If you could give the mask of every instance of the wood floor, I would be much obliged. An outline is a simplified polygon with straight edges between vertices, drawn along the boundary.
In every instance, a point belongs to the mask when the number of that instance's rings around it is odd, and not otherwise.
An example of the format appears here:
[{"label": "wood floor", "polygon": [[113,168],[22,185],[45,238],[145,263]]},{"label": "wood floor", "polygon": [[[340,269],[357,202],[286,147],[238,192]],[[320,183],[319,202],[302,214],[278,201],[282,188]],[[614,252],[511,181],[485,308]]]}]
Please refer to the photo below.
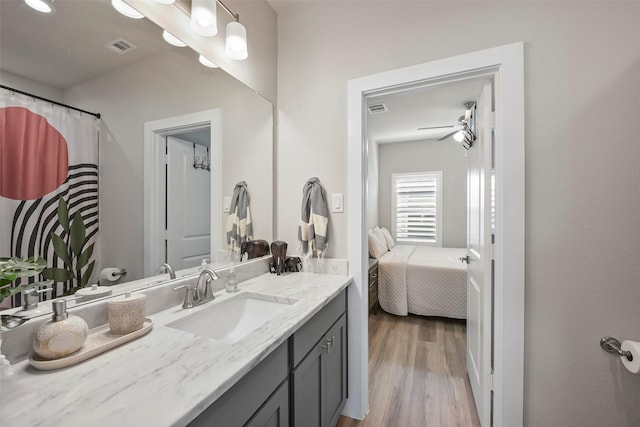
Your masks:
[{"label": "wood floor", "polygon": [[464,321],[450,319],[416,316],[400,317],[380,311],[377,315],[369,315],[369,413],[363,421],[340,417],[337,427],[405,427],[447,427],[451,426],[470,427],[480,426],[466,370],[466,330]]}]

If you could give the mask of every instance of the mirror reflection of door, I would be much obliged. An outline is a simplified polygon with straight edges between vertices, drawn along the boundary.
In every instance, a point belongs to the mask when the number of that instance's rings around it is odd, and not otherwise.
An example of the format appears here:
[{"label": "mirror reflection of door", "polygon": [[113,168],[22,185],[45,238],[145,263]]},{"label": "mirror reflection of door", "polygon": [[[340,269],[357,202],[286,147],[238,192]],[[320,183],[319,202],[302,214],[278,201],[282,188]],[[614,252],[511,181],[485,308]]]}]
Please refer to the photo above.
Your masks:
[{"label": "mirror reflection of door", "polygon": [[[211,238],[210,211],[211,176],[209,170],[194,167],[194,161],[201,164],[206,157],[208,162],[208,151],[209,127],[195,132],[166,137],[167,154],[166,177],[166,235],[165,246],[166,261],[176,270],[193,267],[200,265],[202,259],[210,258],[210,242]],[[205,138],[199,138],[193,133],[201,133]]]}]

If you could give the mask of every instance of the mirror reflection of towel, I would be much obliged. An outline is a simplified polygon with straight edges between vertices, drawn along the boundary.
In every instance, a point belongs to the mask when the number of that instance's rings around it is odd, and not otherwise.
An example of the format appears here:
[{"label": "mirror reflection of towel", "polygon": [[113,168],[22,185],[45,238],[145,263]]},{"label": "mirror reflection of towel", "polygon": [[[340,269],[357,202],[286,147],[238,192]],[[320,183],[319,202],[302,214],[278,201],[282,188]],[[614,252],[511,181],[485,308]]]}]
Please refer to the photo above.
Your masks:
[{"label": "mirror reflection of towel", "polygon": [[227,244],[231,250],[238,251],[242,243],[253,238],[253,234],[249,201],[249,197],[247,189],[247,184],[244,180],[235,185],[230,205],[227,223]]},{"label": "mirror reflection of towel", "polygon": [[316,176],[308,180],[303,188],[303,193],[301,213],[301,218],[298,230],[298,239],[301,243],[303,253],[310,257],[317,255],[321,259],[327,249],[329,214],[325,190]]}]

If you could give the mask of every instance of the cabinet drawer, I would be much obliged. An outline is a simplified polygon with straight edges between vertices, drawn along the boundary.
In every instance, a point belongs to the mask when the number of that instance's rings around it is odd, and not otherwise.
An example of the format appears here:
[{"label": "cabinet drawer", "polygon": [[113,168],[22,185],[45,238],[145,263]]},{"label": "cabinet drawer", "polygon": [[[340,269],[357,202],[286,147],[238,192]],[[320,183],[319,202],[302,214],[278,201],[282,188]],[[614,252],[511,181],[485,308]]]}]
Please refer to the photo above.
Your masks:
[{"label": "cabinet drawer", "polygon": [[297,366],[307,353],[311,350],[327,331],[346,310],[346,290],[343,291],[330,302],[319,312],[296,332],[294,334],[291,340],[291,347],[293,367]]},{"label": "cabinet drawer", "polygon": [[190,427],[209,426],[242,426],[248,421],[287,377],[289,372],[288,361],[288,341],[281,345],[255,367],[230,389],[210,406],[203,411],[196,419],[189,424]]}]

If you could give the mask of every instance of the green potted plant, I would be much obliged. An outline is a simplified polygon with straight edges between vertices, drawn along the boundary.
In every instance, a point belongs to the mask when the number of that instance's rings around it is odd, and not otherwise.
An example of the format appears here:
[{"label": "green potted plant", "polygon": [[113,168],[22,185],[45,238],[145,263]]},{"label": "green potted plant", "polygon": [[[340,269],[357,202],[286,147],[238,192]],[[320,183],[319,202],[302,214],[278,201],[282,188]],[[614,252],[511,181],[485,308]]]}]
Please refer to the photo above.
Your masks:
[{"label": "green potted plant", "polygon": [[71,286],[65,286],[65,291],[63,295],[72,294],[79,288],[85,287],[88,283],[95,265],[95,260],[91,260],[94,248],[94,242],[85,248],[89,240],[84,222],[80,212],[76,212],[70,220],[68,206],[63,198],[59,197],[57,213],[59,222],[63,229],[62,234],[51,233],[52,241],[55,255],[64,262],[64,268],[54,267],[46,268],[42,273],[43,278],[59,282],[71,282]]},{"label": "green potted plant", "polygon": [[41,257],[31,257],[27,258],[11,257],[4,257],[0,259],[0,302],[14,294],[18,293],[35,285],[36,284],[21,284],[15,287],[11,286],[13,282],[20,278],[31,277],[38,275],[46,268],[46,261]]}]

